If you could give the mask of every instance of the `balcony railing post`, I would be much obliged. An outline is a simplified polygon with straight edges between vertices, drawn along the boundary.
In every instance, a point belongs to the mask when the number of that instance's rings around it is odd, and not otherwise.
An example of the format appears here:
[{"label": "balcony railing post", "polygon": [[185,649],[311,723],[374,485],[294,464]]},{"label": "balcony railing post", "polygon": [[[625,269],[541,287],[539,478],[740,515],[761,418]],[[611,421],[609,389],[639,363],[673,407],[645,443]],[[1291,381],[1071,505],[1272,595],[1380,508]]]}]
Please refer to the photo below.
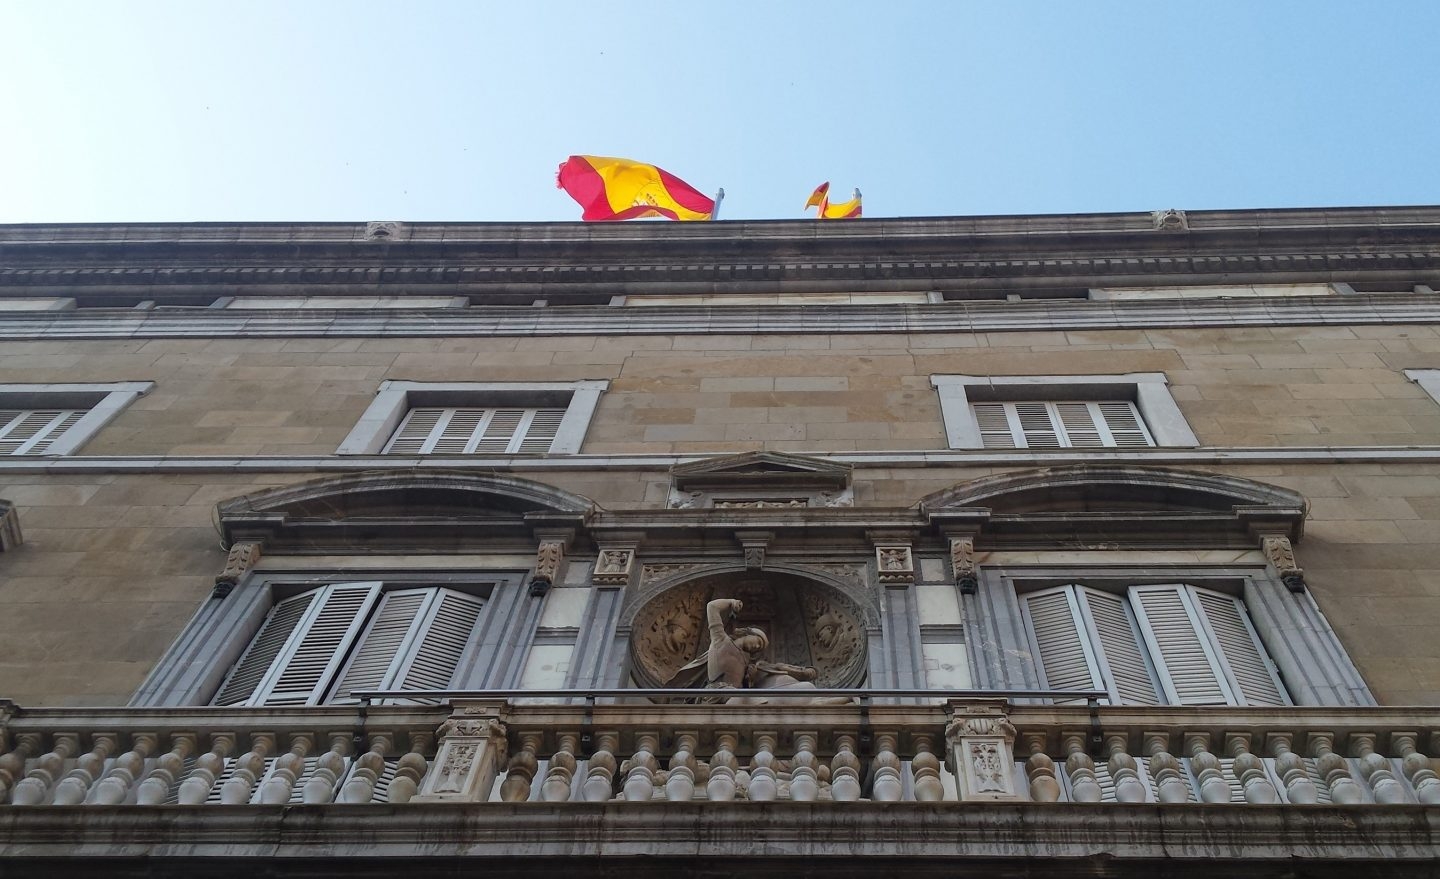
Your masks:
[{"label": "balcony railing post", "polygon": [[543,740],[543,733],[539,731],[529,731],[518,734],[519,746],[511,757],[507,766],[506,775],[500,789],[500,800],[507,802],[525,802],[530,798],[534,777],[538,770],[537,754]]},{"label": "balcony railing post", "polygon": [[297,781],[304,773],[306,759],[314,749],[315,741],[313,734],[305,733],[291,734],[289,750],[277,759],[268,779],[262,785],[260,793],[260,802],[266,804],[282,804],[290,802]]},{"label": "balcony railing post", "polygon": [[1114,787],[1115,797],[1118,802],[1127,803],[1145,802],[1146,797],[1145,785],[1140,780],[1138,763],[1132,755],[1128,753],[1128,738],[1123,732],[1106,737],[1105,747],[1109,754],[1107,765]]},{"label": "balcony railing post", "polygon": [[1185,748],[1190,756],[1190,767],[1200,783],[1200,793],[1202,801],[1208,803],[1227,803],[1231,801],[1231,789],[1223,774],[1220,760],[1210,750],[1210,737],[1208,733],[1189,732],[1184,734]]},{"label": "balcony railing post", "polygon": [[16,805],[36,805],[42,803],[62,771],[66,760],[79,750],[79,736],[72,733],[56,733],[51,751],[40,757],[24,779],[17,783],[12,794],[12,802]]},{"label": "balcony railing post", "polygon": [[345,759],[350,753],[353,742],[353,736],[350,732],[336,731],[329,735],[330,748],[319,756],[315,770],[302,788],[302,801],[306,804],[323,804],[332,802],[335,798],[340,779],[345,773]]},{"label": "balcony railing post", "polygon": [[438,733],[439,745],[433,770],[426,776],[420,793],[412,799],[418,802],[483,802],[488,799],[498,773],[498,764],[504,757],[507,747],[507,728],[499,718],[500,705],[495,704],[462,707],[442,725]]},{"label": "balcony railing post", "polygon": [[1331,732],[1314,731],[1309,734],[1311,754],[1316,758],[1316,770],[1324,780],[1330,792],[1332,802],[1343,804],[1356,804],[1362,801],[1361,789],[1353,777],[1349,767],[1344,758],[1334,750],[1335,735]]},{"label": "balcony railing post", "polygon": [[1292,750],[1293,736],[1289,733],[1272,733],[1267,736],[1269,749],[1275,760],[1276,771],[1285,786],[1286,799],[1291,803],[1302,804],[1313,804],[1318,802],[1318,789],[1305,770],[1303,761],[1299,755]]},{"label": "balcony railing post", "polygon": [[578,748],[579,732],[561,733],[558,737],[558,748],[551,758],[546,777],[542,785],[541,796],[545,802],[566,802],[572,797],[572,787],[577,765],[575,754]]},{"label": "balcony railing post", "polygon": [[1417,799],[1422,803],[1433,804],[1440,802],[1440,779],[1431,767],[1431,759],[1417,750],[1418,732],[1396,732],[1391,735],[1392,745],[1402,759],[1402,768],[1414,787]]},{"label": "balcony railing post", "polygon": [[1101,801],[1103,792],[1095,772],[1093,757],[1089,755],[1087,747],[1089,736],[1086,732],[1076,731],[1061,731],[1062,748],[1066,755],[1065,768],[1070,784],[1072,801],[1077,802],[1096,803]]},{"label": "balcony railing post", "polygon": [[197,735],[192,732],[175,732],[170,734],[171,749],[156,759],[155,766],[137,789],[137,805],[159,805],[165,802],[180,776],[186,759],[196,750]]},{"label": "balcony railing post", "polygon": [[676,737],[676,748],[671,758],[665,788],[666,796],[669,801],[689,802],[693,797],[696,786],[697,761],[694,754],[698,744],[698,732],[677,732]]},{"label": "balcony railing post", "polygon": [[1026,747],[1030,755],[1026,762],[1026,773],[1029,783],[1030,799],[1039,802],[1055,802],[1059,800],[1061,788],[1056,775],[1055,762],[1045,752],[1047,736],[1044,732],[1029,732],[1024,735]]},{"label": "balcony railing post", "polygon": [[583,799],[588,802],[606,802],[614,796],[614,784],[617,765],[613,750],[618,747],[618,734],[611,732],[597,733],[594,737],[597,748],[587,761],[587,776],[581,791]]},{"label": "balcony railing post", "polygon": [[1372,732],[1351,733],[1350,739],[1353,756],[1359,759],[1360,768],[1369,783],[1377,803],[1392,804],[1406,802],[1403,786],[1394,776],[1387,758],[1376,750],[1377,734]]},{"label": "balcony railing post", "polygon": [[860,772],[860,760],[856,753],[855,737],[849,734],[839,734],[835,740],[835,754],[831,761],[831,783],[832,799],[837,802],[854,802],[860,799],[862,791]]},{"label": "balcony railing post", "polygon": [[221,802],[228,805],[245,804],[250,801],[254,786],[263,774],[266,759],[275,747],[275,734],[270,732],[256,732],[251,734],[251,750],[237,759],[231,776],[221,787],[220,796]]},{"label": "balcony railing post", "polygon": [[901,762],[897,752],[897,734],[890,732],[882,732],[875,735],[877,754],[873,761],[872,799],[884,802],[897,802],[903,798],[903,785],[901,775]]},{"label": "balcony railing post", "polygon": [[0,758],[0,803],[4,803],[16,784],[16,779],[23,778],[28,760],[41,749],[41,736],[37,733],[23,733],[15,736],[15,743],[13,749]]},{"label": "balcony railing post", "polygon": [[1166,732],[1143,732],[1144,749],[1149,759],[1149,771],[1155,783],[1157,799],[1163,803],[1185,803],[1191,799],[1191,790],[1184,777],[1183,768],[1178,759],[1168,751],[1169,736]]},{"label": "balcony railing post", "polygon": [[370,733],[368,749],[356,758],[353,768],[338,797],[338,802],[346,804],[359,804],[371,802],[378,782],[385,769],[385,757],[392,749],[393,735],[387,731],[378,731]]},{"label": "balcony railing post", "polygon": [[392,803],[405,803],[415,798],[429,769],[429,763],[425,755],[433,749],[433,739],[431,733],[421,730],[412,730],[409,734],[411,749],[397,761],[396,773],[389,787],[388,800]]},{"label": "balcony railing post", "polygon": [[913,736],[913,746],[916,753],[911,762],[915,800],[922,802],[938,802],[944,798],[944,789],[940,774],[940,759],[934,752],[933,735],[919,732]]},{"label": "balcony railing post", "polygon": [[178,802],[183,805],[195,805],[205,803],[216,781],[225,771],[225,761],[235,748],[236,738],[235,734],[226,732],[211,733],[211,748],[197,758],[195,765],[180,786],[178,793]]},{"label": "balcony railing post", "polygon": [[715,732],[716,748],[710,759],[710,771],[706,786],[707,798],[713,802],[728,802],[734,800],[737,788],[737,762],[735,751],[738,747],[739,735],[737,731],[727,730]]},{"label": "balcony railing post", "polygon": [[778,794],[778,777],[773,765],[775,761],[774,752],[779,734],[772,732],[756,732],[754,735],[755,747],[747,792],[748,800],[762,802],[775,800]]},{"label": "balcony railing post", "polygon": [[1234,774],[1241,784],[1246,802],[1253,804],[1274,804],[1279,802],[1279,797],[1265,770],[1262,760],[1250,750],[1251,737],[1248,733],[1226,733],[1227,749],[1233,759],[1232,768]]},{"label": "balcony railing post", "polygon": [[145,761],[156,747],[158,736],[152,732],[131,734],[131,749],[117,758],[111,768],[96,785],[93,799],[93,803],[110,805],[123,803],[129,794],[131,787],[143,770]]},{"label": "balcony railing post", "polygon": [[643,732],[636,734],[636,749],[631,758],[622,764],[621,771],[625,778],[622,789],[625,800],[633,802],[647,802],[654,798],[656,787],[656,773],[659,767],[654,752],[658,750],[659,732]]}]

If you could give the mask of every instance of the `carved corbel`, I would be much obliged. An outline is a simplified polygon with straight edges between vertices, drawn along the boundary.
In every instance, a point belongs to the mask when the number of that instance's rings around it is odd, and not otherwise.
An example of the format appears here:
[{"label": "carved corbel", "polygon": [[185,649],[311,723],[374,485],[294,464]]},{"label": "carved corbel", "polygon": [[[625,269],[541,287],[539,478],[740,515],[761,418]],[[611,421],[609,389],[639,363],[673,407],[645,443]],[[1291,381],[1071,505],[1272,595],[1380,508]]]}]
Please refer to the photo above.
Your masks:
[{"label": "carved corbel", "polygon": [[262,547],[259,542],[237,542],[231,545],[223,571],[215,577],[212,595],[220,599],[228,595],[242,578],[251,570],[261,557]]},{"label": "carved corbel", "polygon": [[759,570],[764,567],[766,550],[770,542],[774,537],[773,532],[736,532],[736,539],[741,543],[746,570]]},{"label": "carved corbel", "polygon": [[1013,778],[1015,728],[1005,714],[1003,704],[952,706],[953,711],[945,733],[961,801],[1020,800]]},{"label": "carved corbel", "polygon": [[1281,534],[1261,535],[1261,546],[1268,562],[1274,569],[1284,584],[1290,591],[1298,593],[1306,590],[1303,570],[1296,561],[1292,545],[1288,536]]},{"label": "carved corbel", "polygon": [[539,540],[534,571],[529,584],[529,594],[536,597],[545,595],[560,576],[565,554],[574,536],[574,530],[538,530],[534,533]]},{"label": "carved corbel", "polygon": [[953,574],[961,594],[976,594],[978,587],[974,546],[974,538],[972,535],[950,537],[950,552]]}]

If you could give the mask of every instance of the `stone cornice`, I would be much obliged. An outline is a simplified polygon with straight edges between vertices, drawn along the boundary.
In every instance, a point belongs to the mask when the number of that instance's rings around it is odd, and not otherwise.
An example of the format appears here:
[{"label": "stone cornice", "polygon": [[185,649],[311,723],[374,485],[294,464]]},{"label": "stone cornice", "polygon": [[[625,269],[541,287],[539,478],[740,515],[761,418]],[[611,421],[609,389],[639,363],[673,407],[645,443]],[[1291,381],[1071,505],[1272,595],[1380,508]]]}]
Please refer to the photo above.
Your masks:
[{"label": "stone cornice", "polygon": [[546,308],[492,306],[414,310],[366,309],[347,310],[98,309],[40,312],[0,312],[0,339],[213,338],[379,337],[617,335],[673,334],[1002,332],[1007,331],[1440,323],[1440,296],[1420,292],[1302,297],[1084,301],[962,302],[904,305],[731,306],[670,306],[656,307],[578,306]]},{"label": "stone cornice", "polygon": [[191,304],[223,287],[223,295],[369,292],[468,295],[489,303],[526,304],[533,298],[579,302],[619,293],[935,290],[994,295],[1023,289],[1043,295],[1095,286],[1318,281],[1413,284],[1440,278],[1440,207],[1190,212],[1188,231],[1157,231],[1149,213],[1124,214],[884,219],[825,225],[808,221],[755,221],[677,224],[402,224],[403,234],[381,241],[366,239],[366,224],[0,226],[0,290],[15,295],[79,295],[88,305],[144,299]]},{"label": "stone cornice", "polygon": [[[536,474],[548,471],[588,471],[650,469],[663,474],[673,465],[701,460],[708,456],[691,454],[584,454],[541,458],[526,457],[362,456],[313,455],[301,456],[93,456],[0,458],[0,479],[9,474],[196,473],[317,473],[376,471],[454,470],[487,473],[497,471],[520,474]],[[1042,452],[1009,450],[939,451],[811,452],[809,456],[855,465],[857,478],[865,480],[865,467],[1033,467],[1084,464],[1156,466],[1215,466],[1261,464],[1310,464],[1329,465],[1353,463],[1440,464],[1440,445],[1419,446],[1311,447],[1219,447],[1188,449],[1104,450],[1071,449]]]}]

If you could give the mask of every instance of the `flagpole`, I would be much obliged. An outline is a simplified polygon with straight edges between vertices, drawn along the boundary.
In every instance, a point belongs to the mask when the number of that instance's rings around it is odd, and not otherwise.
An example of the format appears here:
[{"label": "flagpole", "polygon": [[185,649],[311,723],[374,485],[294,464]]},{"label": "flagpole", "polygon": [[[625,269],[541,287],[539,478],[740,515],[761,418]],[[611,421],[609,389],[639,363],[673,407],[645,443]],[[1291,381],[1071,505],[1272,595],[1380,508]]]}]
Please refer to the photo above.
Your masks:
[{"label": "flagpole", "polygon": [[710,219],[712,221],[717,220],[720,211],[720,207],[725,195],[724,189],[720,188],[715,196],[714,203]]}]

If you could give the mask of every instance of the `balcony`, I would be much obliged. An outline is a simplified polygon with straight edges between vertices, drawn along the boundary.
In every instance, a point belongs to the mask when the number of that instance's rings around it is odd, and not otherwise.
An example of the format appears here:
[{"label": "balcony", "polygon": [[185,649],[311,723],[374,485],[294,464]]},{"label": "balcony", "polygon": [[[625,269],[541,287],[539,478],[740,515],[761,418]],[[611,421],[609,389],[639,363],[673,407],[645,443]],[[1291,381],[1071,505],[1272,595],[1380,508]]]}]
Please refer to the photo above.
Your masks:
[{"label": "balcony", "polygon": [[[1440,783],[1429,755],[1440,751],[1440,710],[1401,708],[1204,708],[1107,706],[1084,693],[895,691],[773,691],[758,705],[665,703],[698,691],[412,693],[437,704],[394,704],[394,694],[373,694],[361,705],[300,708],[31,709],[0,702],[0,858],[76,864],[88,856],[216,866],[225,858],[262,855],[296,867],[363,871],[404,858],[525,858],[617,864],[643,855],[650,869],[699,857],[759,859],[779,870],[788,859],[849,858],[830,865],[839,872],[905,864],[921,872],[1000,858],[1108,866],[1100,874],[1154,871],[1161,864],[1177,875],[1201,875],[1221,848],[1243,872],[1305,856],[1321,863],[1356,858],[1419,869],[1440,853]],[[847,705],[803,704],[793,697],[850,696]]]}]

